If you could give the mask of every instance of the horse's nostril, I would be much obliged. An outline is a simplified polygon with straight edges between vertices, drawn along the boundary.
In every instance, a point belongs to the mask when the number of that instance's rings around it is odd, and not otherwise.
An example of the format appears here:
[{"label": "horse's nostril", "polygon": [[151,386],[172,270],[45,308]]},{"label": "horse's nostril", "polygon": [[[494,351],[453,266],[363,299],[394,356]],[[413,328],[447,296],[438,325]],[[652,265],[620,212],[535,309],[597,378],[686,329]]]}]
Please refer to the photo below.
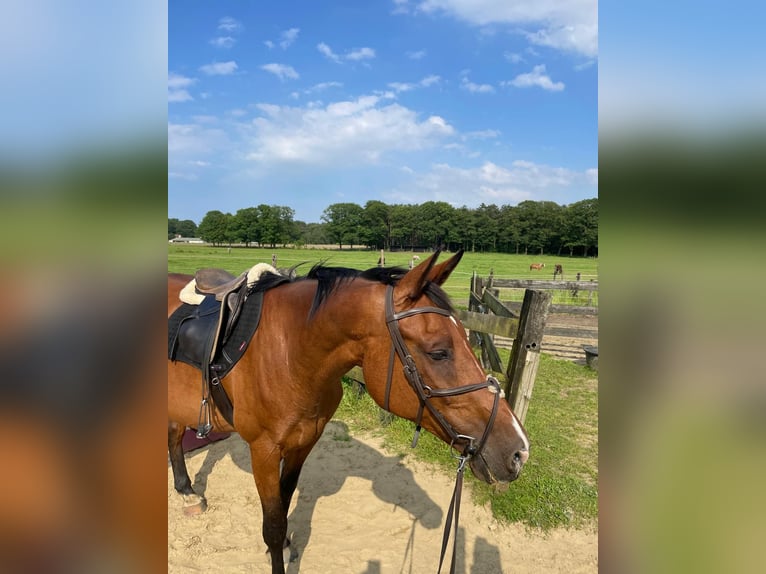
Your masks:
[{"label": "horse's nostril", "polygon": [[514,454],[513,459],[514,457],[514,462],[518,463],[523,464],[528,460],[529,454],[528,450],[521,450],[523,451],[518,451]]}]

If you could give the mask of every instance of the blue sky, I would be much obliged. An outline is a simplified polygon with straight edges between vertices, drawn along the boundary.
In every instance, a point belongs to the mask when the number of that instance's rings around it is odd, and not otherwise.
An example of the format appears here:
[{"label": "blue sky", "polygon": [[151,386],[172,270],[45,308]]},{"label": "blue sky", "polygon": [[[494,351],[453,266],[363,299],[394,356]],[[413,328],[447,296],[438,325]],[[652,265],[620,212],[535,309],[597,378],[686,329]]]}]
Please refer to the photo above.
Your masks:
[{"label": "blue sky", "polygon": [[332,203],[380,200],[389,203],[420,203],[431,200],[475,207],[482,203],[515,204],[524,200],[552,200],[562,205],[597,196],[598,43],[597,4],[594,0],[560,2],[489,0],[392,0],[316,2],[170,1],[168,7],[168,216],[199,222],[209,209],[232,212],[262,203],[291,206],[298,221],[319,222],[323,210]]}]

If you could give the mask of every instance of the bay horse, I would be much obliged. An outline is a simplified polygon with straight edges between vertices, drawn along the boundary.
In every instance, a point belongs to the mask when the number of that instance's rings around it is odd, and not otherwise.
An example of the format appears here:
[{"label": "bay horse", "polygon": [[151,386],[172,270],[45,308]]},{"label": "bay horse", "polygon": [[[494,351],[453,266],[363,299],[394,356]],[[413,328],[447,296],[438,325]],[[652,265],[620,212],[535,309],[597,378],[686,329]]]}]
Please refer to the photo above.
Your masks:
[{"label": "bay horse", "polygon": [[[213,431],[236,432],[249,444],[253,473],[263,512],[262,536],[270,554],[273,574],[284,574],[285,560],[290,555],[287,522],[289,507],[304,462],[338,406],[342,396],[341,377],[356,365],[362,368],[367,390],[378,405],[425,428],[461,454],[476,476],[488,483],[515,481],[529,455],[529,441],[523,427],[501,395],[497,381],[485,374],[470,348],[465,330],[455,316],[442,286],[461,259],[462,251],[437,265],[438,251],[413,269],[375,268],[364,271],[316,266],[305,277],[295,278],[265,291],[260,325],[242,358],[221,383],[234,406],[232,427],[216,408],[212,416]],[[185,363],[168,361],[168,444],[175,488],[192,510],[204,511],[205,500],[193,491],[183,456],[182,438],[186,428],[198,424],[201,372]],[[193,278],[188,275],[168,274],[168,316],[180,305],[179,292]],[[270,280],[267,274],[253,287]]]}]

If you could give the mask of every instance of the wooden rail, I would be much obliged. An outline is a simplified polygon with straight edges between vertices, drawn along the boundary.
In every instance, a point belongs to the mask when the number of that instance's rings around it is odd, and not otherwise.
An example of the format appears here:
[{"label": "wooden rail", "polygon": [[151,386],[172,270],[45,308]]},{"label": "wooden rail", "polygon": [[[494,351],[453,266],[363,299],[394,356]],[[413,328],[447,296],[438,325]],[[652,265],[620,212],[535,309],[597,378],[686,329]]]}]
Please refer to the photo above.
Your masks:
[{"label": "wooden rail", "polygon": [[515,279],[501,279],[490,277],[490,286],[497,288],[514,288],[525,289],[527,288],[553,290],[567,290],[598,291],[598,281],[557,281],[537,280]]},{"label": "wooden rail", "polygon": [[[469,331],[469,338],[472,344],[480,347],[482,363],[485,369],[505,374],[504,391],[514,413],[523,423],[526,416],[539,363],[542,340],[552,295],[549,291],[526,289],[524,299],[519,313],[512,310],[499,299],[497,290],[498,284],[490,277],[486,282],[474,274],[471,280],[468,311],[457,311],[458,316]],[[514,338],[510,362],[505,369],[496,348],[492,335]]]}]

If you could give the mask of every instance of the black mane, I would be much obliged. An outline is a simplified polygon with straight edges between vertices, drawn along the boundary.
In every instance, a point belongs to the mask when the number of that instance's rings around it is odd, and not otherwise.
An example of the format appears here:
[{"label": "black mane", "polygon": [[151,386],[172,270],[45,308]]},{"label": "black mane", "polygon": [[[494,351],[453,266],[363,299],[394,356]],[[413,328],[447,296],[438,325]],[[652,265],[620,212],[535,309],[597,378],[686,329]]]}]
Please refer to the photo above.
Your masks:
[{"label": "black mane", "polygon": [[[408,270],[401,267],[375,267],[362,271],[357,269],[342,267],[331,267],[320,263],[313,266],[305,276],[294,276],[294,269],[290,270],[289,277],[267,273],[262,276],[253,288],[255,290],[266,290],[286,282],[295,282],[307,280],[316,280],[318,284],[309,314],[310,319],[318,310],[332,295],[342,285],[356,279],[362,279],[387,285],[396,285]],[[425,292],[437,307],[454,312],[449,298],[442,288],[435,283],[427,282]]]}]

